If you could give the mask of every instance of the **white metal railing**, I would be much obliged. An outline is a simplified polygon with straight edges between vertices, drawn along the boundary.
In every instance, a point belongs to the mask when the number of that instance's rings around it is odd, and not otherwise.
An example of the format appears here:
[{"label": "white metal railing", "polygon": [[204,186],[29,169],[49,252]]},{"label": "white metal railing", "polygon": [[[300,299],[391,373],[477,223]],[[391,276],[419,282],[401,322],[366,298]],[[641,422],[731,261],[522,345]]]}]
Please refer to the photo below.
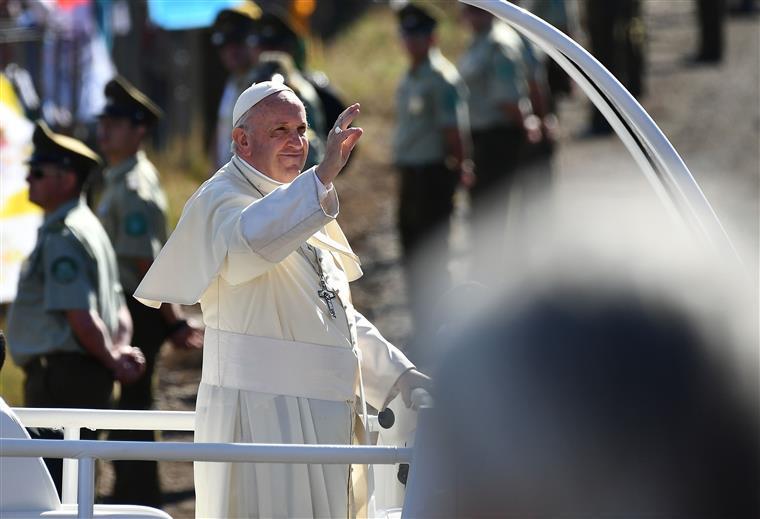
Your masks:
[{"label": "white metal railing", "polygon": [[[25,427],[45,427],[63,430],[63,440],[80,440],[80,429],[103,430],[126,429],[136,431],[195,431],[195,411],[128,411],[101,409],[68,409],[15,407],[13,411]],[[63,475],[61,483],[61,502],[67,504],[82,503],[79,497],[79,489],[82,485],[81,474],[79,470],[79,460],[77,456],[49,455],[37,453],[37,456],[63,458]],[[378,431],[377,416],[369,415],[369,427],[371,431]],[[116,443],[136,443],[142,446],[151,446],[143,442],[107,442],[112,445]],[[5,439],[0,455],[5,456]],[[60,440],[53,440],[57,445],[61,445]],[[34,440],[37,447],[41,440]],[[161,442],[160,445],[166,445],[170,442]],[[114,459],[103,456],[102,459]],[[135,458],[139,459],[155,459],[153,458]],[[117,458],[121,459],[136,459],[134,458]],[[90,485],[87,480],[84,485]],[[180,443],[177,445],[189,445]]]},{"label": "white metal railing", "polygon": [[201,443],[173,442],[124,442],[120,441],[0,439],[0,456],[69,458],[78,459],[78,489],[77,493],[78,517],[83,518],[93,517],[95,492],[94,485],[94,459],[127,460],[234,462],[327,464],[386,464],[411,463],[413,449],[390,446],[304,445]]},{"label": "white metal railing", "polygon": [[[38,408],[13,408],[14,412],[25,427],[45,427],[63,430],[65,440],[0,439],[0,456],[63,458],[62,504],[78,504],[78,517],[93,517],[95,496],[94,477],[95,459],[118,460],[193,461],[328,464],[387,464],[410,463],[413,449],[387,446],[249,444],[112,441],[80,440],[80,428],[105,430],[119,429],[134,430],[193,431],[195,413],[175,411],[138,411]],[[370,415],[370,430],[378,430],[377,417]]]},{"label": "white metal railing", "polygon": [[[107,430],[151,430],[174,431],[194,431],[194,412],[168,411],[139,411],[43,408],[14,408],[13,410],[25,427],[45,427],[63,430],[64,440],[79,440],[81,428]],[[78,460],[74,458],[63,458],[62,492],[61,501],[66,504],[77,504],[78,482]]]},{"label": "white metal railing", "polygon": [[134,430],[158,430],[193,431],[195,413],[190,411],[141,411],[41,408],[13,408],[14,412],[26,427],[81,428],[111,430],[125,429]]}]

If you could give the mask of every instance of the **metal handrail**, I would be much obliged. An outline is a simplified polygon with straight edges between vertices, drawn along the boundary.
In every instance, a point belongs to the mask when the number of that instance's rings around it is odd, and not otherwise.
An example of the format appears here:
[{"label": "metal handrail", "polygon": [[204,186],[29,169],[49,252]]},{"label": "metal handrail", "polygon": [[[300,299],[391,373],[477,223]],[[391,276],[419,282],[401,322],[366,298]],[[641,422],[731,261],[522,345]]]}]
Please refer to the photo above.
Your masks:
[{"label": "metal handrail", "polygon": [[[26,427],[42,427],[63,429],[64,440],[79,440],[81,428],[108,430],[158,430],[193,431],[195,413],[179,411],[155,411],[45,408],[13,408],[14,413]],[[62,483],[62,502],[68,504],[77,504],[79,481],[78,461],[74,456],[63,460]]]},{"label": "metal handrail", "polygon": [[[64,445],[71,441],[76,441],[76,445],[83,445],[88,442],[80,441],[80,429],[85,428],[93,430],[135,430],[194,431],[195,411],[152,411],[43,408],[11,408],[25,427],[41,427],[63,429],[64,437],[63,443],[59,440],[52,440],[56,446]],[[90,486],[89,480],[82,480],[83,474],[79,465],[80,457],[75,455],[49,454],[42,452],[42,440],[34,440],[34,450],[37,456],[63,458],[62,491],[62,502],[66,504],[81,503],[80,488]],[[133,442],[139,444],[138,450],[130,446],[130,451],[153,455],[153,451],[140,448],[155,449],[156,444],[141,442]],[[377,417],[369,415],[370,429],[377,430]],[[108,445],[122,444],[131,442],[114,442],[109,441]],[[154,459],[144,457],[132,458],[118,458],[121,459]],[[113,459],[97,454],[96,458]],[[161,442],[161,447],[172,442]],[[193,445],[186,443],[178,443],[178,445]],[[4,450],[5,442],[11,440],[2,440]],[[104,446],[105,442],[94,442]],[[121,455],[127,456],[128,452]]]},{"label": "metal handrail", "polygon": [[386,464],[407,463],[411,461],[412,449],[392,446],[333,445],[240,443],[141,442],[137,441],[59,440],[25,439],[0,439],[0,456],[70,458],[76,459],[93,458],[112,460],[145,460],[178,461],[283,463],[326,464]]},{"label": "metal handrail", "polygon": [[94,481],[95,459],[230,462],[329,464],[384,464],[411,463],[414,449],[390,446],[303,445],[267,444],[163,442],[159,443],[122,441],[64,440],[0,439],[0,457],[39,457],[70,458],[79,459],[77,501],[79,519],[93,517],[95,496]]},{"label": "metal handrail", "polygon": [[113,430],[125,429],[130,430],[152,430],[193,431],[195,413],[191,411],[152,411],[118,410],[67,409],[53,408],[13,408],[14,412],[26,427],[68,428],[72,427],[79,428]]}]

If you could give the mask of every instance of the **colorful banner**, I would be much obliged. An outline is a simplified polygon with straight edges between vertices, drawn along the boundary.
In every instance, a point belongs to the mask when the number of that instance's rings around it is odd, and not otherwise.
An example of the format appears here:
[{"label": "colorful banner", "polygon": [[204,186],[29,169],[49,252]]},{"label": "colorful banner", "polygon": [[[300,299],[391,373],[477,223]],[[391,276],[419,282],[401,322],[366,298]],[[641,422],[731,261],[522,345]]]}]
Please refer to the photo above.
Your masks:
[{"label": "colorful banner", "polygon": [[37,230],[42,220],[42,214],[39,208],[28,201],[27,167],[25,162],[31,151],[31,142],[34,125],[24,117],[20,104],[11,84],[4,75],[0,73],[0,303],[10,302],[15,298],[19,273],[22,261],[32,250],[36,240]]}]

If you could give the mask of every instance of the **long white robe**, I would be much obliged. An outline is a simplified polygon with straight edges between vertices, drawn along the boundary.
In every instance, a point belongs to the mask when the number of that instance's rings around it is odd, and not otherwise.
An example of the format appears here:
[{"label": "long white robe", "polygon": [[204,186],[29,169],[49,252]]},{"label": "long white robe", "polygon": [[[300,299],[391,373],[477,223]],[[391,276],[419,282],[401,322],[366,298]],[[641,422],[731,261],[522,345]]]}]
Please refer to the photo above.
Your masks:
[{"label": "long white robe", "polygon": [[[138,299],[154,307],[162,302],[190,304],[200,301],[207,328],[255,337],[265,337],[359,350],[365,402],[379,409],[394,395],[397,377],[414,366],[351,305],[348,283],[362,275],[358,263],[335,220],[339,205],[333,188],[325,195],[312,169],[288,184],[278,184],[235,157],[198,190],[186,205],[179,224],[136,292]],[[195,463],[196,509],[197,517],[345,517],[351,514],[350,467],[343,465],[310,466],[289,464]],[[197,399],[195,442],[240,442],[352,444],[357,404],[356,399],[342,402],[225,387],[224,380],[211,381],[206,361]],[[329,287],[339,293],[335,303],[336,318],[330,317],[325,300],[318,298],[319,277],[311,260],[297,250],[306,241],[316,247]],[[204,356],[213,352],[208,333]],[[292,377],[288,369],[275,376]],[[294,366],[294,372],[309,366]]]}]

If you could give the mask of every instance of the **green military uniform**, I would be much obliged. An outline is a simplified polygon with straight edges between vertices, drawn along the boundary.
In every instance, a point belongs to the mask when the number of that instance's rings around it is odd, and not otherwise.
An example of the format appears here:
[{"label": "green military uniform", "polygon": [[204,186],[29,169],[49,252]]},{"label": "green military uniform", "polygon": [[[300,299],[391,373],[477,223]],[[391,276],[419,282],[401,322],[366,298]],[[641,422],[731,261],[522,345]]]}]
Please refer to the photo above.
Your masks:
[{"label": "green military uniform", "polygon": [[167,200],[159,181],[158,173],[143,151],[139,151],[136,155],[113,167],[105,170],[105,187],[98,206],[97,213],[114,247],[118,258],[120,279],[126,293],[131,295],[137,287],[141,279],[134,262],[135,258],[156,258],[167,238]]},{"label": "green military uniform", "polygon": [[478,180],[471,190],[474,207],[482,203],[480,199],[494,192],[494,187],[507,188],[512,181],[516,170],[520,153],[525,141],[524,131],[520,121],[510,120],[502,107],[505,103],[530,107],[527,74],[523,44],[516,32],[500,22],[495,21],[489,30],[475,35],[471,44],[459,62],[458,68],[470,92],[469,110],[472,133],[473,156]]},{"label": "green military uniform", "polygon": [[[139,151],[135,156],[104,170],[105,185],[97,210],[98,215],[115,249],[121,283],[127,295],[127,303],[133,322],[133,334],[132,343],[142,349],[146,362],[146,369],[143,376],[133,384],[123,386],[117,406],[124,410],[147,410],[153,406],[152,379],[159,351],[169,332],[168,325],[159,310],[144,306],[131,297],[141,280],[137,261],[141,259],[154,260],[167,240],[167,200],[160,184],[158,173],[143,151]],[[149,461],[115,461],[114,466],[116,476],[113,497],[116,502],[161,506],[161,495],[157,463]],[[129,118],[136,124],[153,125],[162,112],[137,89],[122,78],[116,78],[106,85],[107,104],[101,117]],[[109,437],[114,440],[155,441],[154,431],[113,431]]]},{"label": "green military uniform", "polygon": [[[429,303],[423,295],[427,284],[444,287],[449,283],[447,270],[449,222],[453,209],[453,196],[460,177],[459,165],[451,162],[445,136],[446,129],[457,129],[463,137],[467,131],[467,92],[454,66],[446,60],[437,48],[432,47],[426,58],[403,77],[396,93],[396,127],[393,142],[393,160],[401,174],[401,184],[398,221],[400,238],[404,250],[405,272],[412,312],[418,325],[426,320],[426,307]],[[406,36],[429,35],[436,24],[427,8],[409,4],[398,13],[402,31]],[[417,264],[422,245],[434,247],[436,261]]]},{"label": "green military uniform", "polygon": [[[78,342],[65,316],[67,310],[81,309],[95,311],[102,319],[110,333],[114,334],[118,327],[118,310],[124,303],[122,288],[119,282],[115,254],[101,224],[82,200],[76,198],[45,216],[34,250],[23,265],[16,299],[11,307],[8,323],[8,340],[14,362],[23,367],[27,375],[25,386],[25,405],[32,407],[84,407],[105,408],[109,406],[111,391],[114,379],[110,371],[89,355]],[[70,367],[79,366],[81,371],[60,371],[55,368],[64,364]],[[50,385],[50,381],[59,382],[59,386]]]},{"label": "green military uniform", "polygon": [[[82,408],[109,408],[115,378],[110,370],[87,352],[77,339],[66,317],[66,312],[72,310],[87,310],[97,313],[112,336],[118,329],[118,311],[125,304],[114,251],[102,226],[83,200],[78,197],[63,204],[45,216],[35,247],[23,264],[16,297],[9,311],[7,337],[11,355],[15,363],[23,368],[25,374],[24,391],[25,405],[29,407]],[[33,136],[34,150],[29,165],[44,163],[60,164],[84,175],[101,162],[98,156],[80,142],[51,132],[44,123],[39,123]],[[61,460],[45,460],[60,492]],[[62,437],[50,431],[40,430],[40,438]],[[94,431],[82,430],[83,438],[96,438]]]}]

